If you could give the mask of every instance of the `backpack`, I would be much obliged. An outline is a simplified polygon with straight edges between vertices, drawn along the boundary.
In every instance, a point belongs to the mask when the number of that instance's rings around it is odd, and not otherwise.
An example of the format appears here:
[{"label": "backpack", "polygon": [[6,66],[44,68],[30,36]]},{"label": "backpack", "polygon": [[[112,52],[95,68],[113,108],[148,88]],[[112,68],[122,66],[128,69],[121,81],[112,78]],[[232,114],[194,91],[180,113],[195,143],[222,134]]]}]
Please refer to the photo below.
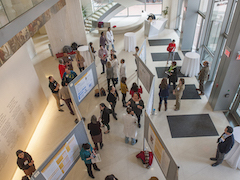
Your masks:
[{"label": "backpack", "polygon": [[104,88],[102,87],[100,90],[101,96],[106,96],[106,92]]},{"label": "backpack", "polygon": [[95,91],[95,97],[99,97],[99,90],[97,88]]},{"label": "backpack", "polygon": [[73,50],[77,50],[78,46],[79,45],[75,42],[73,42],[71,46],[71,47]]},{"label": "backpack", "polygon": [[65,53],[69,53],[72,52],[72,48],[69,46],[64,46],[63,49],[64,54]]}]

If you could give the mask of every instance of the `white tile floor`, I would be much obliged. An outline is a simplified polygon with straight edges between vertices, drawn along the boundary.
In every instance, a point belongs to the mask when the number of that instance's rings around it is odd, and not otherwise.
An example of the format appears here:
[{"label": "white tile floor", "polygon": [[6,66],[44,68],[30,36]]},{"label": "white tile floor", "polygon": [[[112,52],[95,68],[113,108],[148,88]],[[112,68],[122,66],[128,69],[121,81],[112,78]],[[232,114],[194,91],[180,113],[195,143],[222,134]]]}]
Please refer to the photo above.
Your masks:
[{"label": "white tile floor", "polygon": [[[176,162],[180,166],[179,175],[179,180],[200,180],[239,179],[240,175],[240,171],[231,169],[226,162],[217,167],[211,167],[209,157],[214,156],[216,148],[216,137],[178,138],[172,139],[167,121],[166,115],[194,114],[205,113],[209,114],[219,134],[223,133],[223,129],[229,124],[222,112],[213,112],[208,102],[206,97],[203,96],[201,100],[182,100],[181,110],[177,112],[173,110],[174,100],[169,100],[167,111],[156,112],[156,114],[152,116],[152,120],[156,128],[161,136]],[[40,80],[41,84],[48,99],[49,103],[26,151],[28,151],[33,157],[37,167],[45,160],[71,130],[75,126],[74,122],[75,116],[71,116],[65,104],[63,108],[65,112],[58,112],[55,101],[48,87],[48,76],[52,74],[59,83],[60,77],[58,70],[58,61],[51,57],[49,51],[47,56],[47,42],[46,37],[39,36],[33,40],[36,43],[37,51],[40,52],[37,57],[32,60]],[[143,128],[138,130],[138,136],[139,142],[133,146],[124,143],[123,124],[121,115],[125,110],[119,101],[116,108],[119,120],[115,121],[112,117],[110,122],[111,130],[109,134],[103,136],[104,147],[100,152],[103,161],[97,165],[102,170],[99,172],[93,172],[96,180],[103,180],[106,175],[113,173],[120,180],[147,180],[152,176],[156,176],[160,179],[165,179],[155,159],[150,169],[144,168],[140,160],[134,156],[142,149],[143,143]],[[136,69],[133,53],[124,52],[123,34],[115,36],[115,44],[118,60],[122,58],[126,59],[127,69],[127,83],[130,89],[132,83],[137,80],[135,69]],[[99,116],[99,108],[98,104],[101,102],[106,102],[105,97],[94,98],[94,92],[91,92],[78,107],[83,115],[86,119],[86,124],[90,122],[91,115]],[[79,160],[66,178],[68,180],[85,180],[90,179],[87,174],[83,161]],[[156,76],[155,67],[166,66],[166,62],[153,62],[151,58],[151,52],[166,52],[166,46],[150,47],[147,42],[147,65]],[[151,39],[167,38],[176,39],[177,46],[179,43],[179,38],[173,30],[165,29],[159,36]],[[98,58],[96,60],[100,86],[106,89],[107,85],[105,75],[100,75],[102,67]],[[93,33],[87,35],[88,42],[92,41],[96,50],[99,48],[99,35]],[[137,32],[137,45],[141,46],[144,39],[143,28]],[[158,103],[158,86],[161,80],[156,78],[156,85],[154,108],[157,109]],[[196,78],[185,78],[187,84],[198,84]],[[19,180],[23,173],[18,169],[13,179]],[[148,95],[145,89],[142,97],[145,103],[147,103]],[[79,72],[75,62],[74,69],[78,74]],[[44,44],[40,39],[44,37]],[[41,51],[37,48],[43,48]],[[178,53],[183,57],[181,52]],[[120,89],[118,84],[117,89]],[[128,94],[127,98],[131,97]],[[178,64],[181,65],[180,60]]]}]

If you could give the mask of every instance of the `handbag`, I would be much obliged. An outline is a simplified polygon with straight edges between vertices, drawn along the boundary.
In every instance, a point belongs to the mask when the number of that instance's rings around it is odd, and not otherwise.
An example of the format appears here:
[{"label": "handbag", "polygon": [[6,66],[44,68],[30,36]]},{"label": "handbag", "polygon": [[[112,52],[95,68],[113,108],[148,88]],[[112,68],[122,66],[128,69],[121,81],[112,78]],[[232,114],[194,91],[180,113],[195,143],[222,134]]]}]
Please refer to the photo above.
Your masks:
[{"label": "handbag", "polygon": [[34,171],[36,170],[34,165],[33,165],[28,168],[29,169],[24,170],[24,173],[27,175],[31,176]]}]

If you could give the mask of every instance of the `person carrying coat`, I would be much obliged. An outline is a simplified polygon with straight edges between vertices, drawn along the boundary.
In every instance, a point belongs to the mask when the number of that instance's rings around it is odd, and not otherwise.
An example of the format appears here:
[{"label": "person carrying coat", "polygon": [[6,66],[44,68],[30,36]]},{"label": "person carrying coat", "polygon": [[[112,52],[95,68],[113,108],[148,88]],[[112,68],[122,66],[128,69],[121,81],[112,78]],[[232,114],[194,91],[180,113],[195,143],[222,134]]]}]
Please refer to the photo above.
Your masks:
[{"label": "person carrying coat", "polygon": [[106,134],[110,132],[110,128],[109,124],[110,120],[110,113],[112,113],[110,109],[106,107],[107,106],[103,103],[100,104],[101,116],[99,117],[99,121],[101,118],[101,121],[103,124],[104,125],[107,127],[107,131],[104,132],[104,134]]},{"label": "person carrying coat", "polygon": [[177,111],[181,108],[180,107],[181,98],[183,94],[183,92],[185,88],[185,81],[182,77],[179,81],[179,83],[173,92],[173,93],[176,97],[176,100],[175,109],[173,110]]},{"label": "person carrying coat", "polygon": [[169,85],[171,85],[171,81],[173,84],[173,91],[176,87],[176,83],[178,79],[177,72],[177,65],[176,61],[172,61],[172,63],[168,70]]},{"label": "person carrying coat", "polygon": [[208,79],[209,69],[209,65],[208,61],[204,61],[203,63],[203,67],[200,71],[198,75],[199,85],[199,89],[195,89],[201,92],[199,95],[204,95],[205,87],[205,83]]}]

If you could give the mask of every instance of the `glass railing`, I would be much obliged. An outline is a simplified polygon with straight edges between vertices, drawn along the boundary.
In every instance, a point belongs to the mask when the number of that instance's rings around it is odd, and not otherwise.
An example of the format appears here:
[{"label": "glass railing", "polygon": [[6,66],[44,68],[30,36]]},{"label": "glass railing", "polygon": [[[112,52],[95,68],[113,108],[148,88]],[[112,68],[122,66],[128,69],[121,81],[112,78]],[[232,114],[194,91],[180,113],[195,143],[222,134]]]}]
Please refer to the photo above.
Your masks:
[{"label": "glass railing", "polygon": [[18,17],[44,0],[0,0],[0,28],[4,26],[12,21]]}]

